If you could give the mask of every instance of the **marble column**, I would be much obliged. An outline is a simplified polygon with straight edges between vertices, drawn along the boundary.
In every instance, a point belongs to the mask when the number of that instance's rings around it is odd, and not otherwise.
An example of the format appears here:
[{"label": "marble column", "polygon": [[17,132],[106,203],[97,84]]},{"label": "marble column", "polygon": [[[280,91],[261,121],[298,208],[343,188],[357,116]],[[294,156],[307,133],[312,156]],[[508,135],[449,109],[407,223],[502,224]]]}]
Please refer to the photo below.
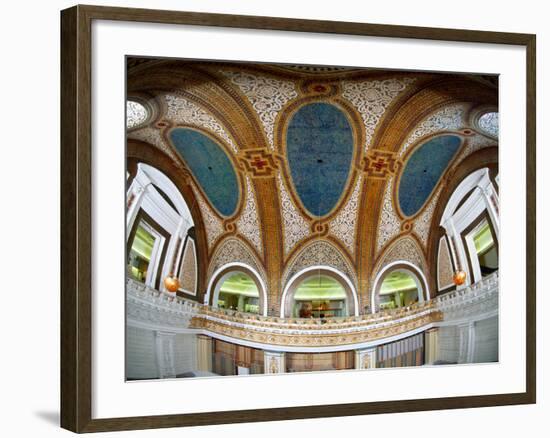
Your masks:
[{"label": "marble column", "polygon": [[285,373],[286,369],[285,352],[278,352],[264,351],[264,374],[270,374]]},{"label": "marble column", "polygon": [[213,348],[212,343],[212,338],[208,336],[199,334],[197,337],[197,369],[200,371],[212,372],[213,368],[212,363],[212,356]]},{"label": "marble column", "polygon": [[432,328],[425,331],[425,343],[424,347],[425,351],[425,364],[430,365],[434,364],[438,360],[439,356],[439,328]]},{"label": "marble column", "polygon": [[355,369],[365,369],[376,368],[376,363],[377,359],[376,354],[377,348],[375,347],[368,348],[359,350],[355,350]]},{"label": "marble column", "polygon": [[175,339],[175,333],[170,332],[156,331],[155,336],[157,366],[159,378],[172,378],[176,377],[175,366],[175,351],[174,347]]}]

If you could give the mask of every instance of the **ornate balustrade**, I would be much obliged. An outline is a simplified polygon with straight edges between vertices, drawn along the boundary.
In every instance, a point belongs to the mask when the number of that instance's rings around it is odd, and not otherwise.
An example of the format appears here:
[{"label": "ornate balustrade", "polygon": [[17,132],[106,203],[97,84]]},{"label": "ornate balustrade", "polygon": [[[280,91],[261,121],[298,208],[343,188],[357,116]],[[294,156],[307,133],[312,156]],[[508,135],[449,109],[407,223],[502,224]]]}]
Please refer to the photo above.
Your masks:
[{"label": "ornate balustrade", "polygon": [[467,320],[471,321],[479,319],[484,319],[498,314],[499,282],[498,271],[476,283],[463,289],[455,291],[439,296],[432,301],[444,315],[444,321],[448,323],[455,322],[462,320]]},{"label": "ornate balustrade", "polygon": [[169,294],[164,293],[131,279],[127,279],[126,304],[126,316],[128,324],[149,329],[161,330],[182,331],[189,328],[192,317],[198,314],[199,310],[202,305],[189,300],[184,300]]},{"label": "ornate balustrade", "polygon": [[471,315],[485,315],[498,312],[498,274],[493,275],[472,286],[440,296],[427,302],[419,303],[403,308],[383,311],[378,313],[359,316],[323,319],[282,318],[248,314],[231,310],[219,309],[163,293],[132,280],[127,280],[127,319],[130,324],[145,326],[157,329],[171,329],[177,331],[194,330],[250,343],[295,347],[326,347],[359,344],[397,337],[450,320],[456,321]]}]

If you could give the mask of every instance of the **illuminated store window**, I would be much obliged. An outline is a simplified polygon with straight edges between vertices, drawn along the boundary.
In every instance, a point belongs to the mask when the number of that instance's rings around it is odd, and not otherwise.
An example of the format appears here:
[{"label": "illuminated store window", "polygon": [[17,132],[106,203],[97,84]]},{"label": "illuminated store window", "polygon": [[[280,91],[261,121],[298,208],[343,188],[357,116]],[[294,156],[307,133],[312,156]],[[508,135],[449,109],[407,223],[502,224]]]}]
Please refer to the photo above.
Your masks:
[{"label": "illuminated store window", "polygon": [[411,305],[419,300],[419,293],[418,286],[412,273],[401,270],[391,272],[385,277],[380,289],[380,310],[397,308]]},{"label": "illuminated store window", "polygon": [[292,312],[292,317],[303,318],[326,318],[348,316],[346,301],[347,296],[344,287],[334,278],[324,275],[315,275],[306,279],[299,284],[294,294],[294,302]]},{"label": "illuminated store window", "polygon": [[241,312],[260,314],[259,292],[256,283],[246,274],[241,272],[237,272],[225,279],[221,286],[219,294],[218,303],[219,308],[234,310]]},{"label": "illuminated store window", "polygon": [[137,228],[130,252],[129,257],[129,270],[133,278],[138,281],[145,283],[146,281],[153,250],[155,241],[155,236],[149,231],[150,227],[143,221],[141,221]]},{"label": "illuminated store window", "polygon": [[479,263],[480,270],[483,277],[489,275],[497,270],[498,270],[498,257],[497,248],[494,241],[490,226],[487,220],[484,220],[479,228],[474,235],[473,239]]},{"label": "illuminated store window", "polygon": [[128,252],[128,273],[133,279],[151,286],[155,285],[158,275],[158,269],[161,264],[161,260],[164,256],[163,248],[166,238],[161,231],[156,229],[152,224],[143,219],[138,218],[136,223],[130,236],[131,243]]}]

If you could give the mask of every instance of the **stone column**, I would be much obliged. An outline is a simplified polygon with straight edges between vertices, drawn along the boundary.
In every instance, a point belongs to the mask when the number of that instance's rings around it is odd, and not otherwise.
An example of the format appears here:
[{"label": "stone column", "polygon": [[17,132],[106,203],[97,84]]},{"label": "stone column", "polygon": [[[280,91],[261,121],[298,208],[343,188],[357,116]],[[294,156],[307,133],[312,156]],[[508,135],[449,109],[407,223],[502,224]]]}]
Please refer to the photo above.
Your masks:
[{"label": "stone column", "polygon": [[155,334],[155,335],[157,366],[159,378],[172,378],[176,377],[175,366],[175,356],[174,351],[175,333],[158,331]]},{"label": "stone column", "polygon": [[377,359],[376,352],[377,348],[375,347],[368,348],[359,350],[355,350],[355,369],[365,369],[376,368],[376,363]]},{"label": "stone column", "polygon": [[264,374],[269,374],[286,373],[286,367],[285,352],[278,352],[264,351]]},{"label": "stone column", "polygon": [[212,372],[213,368],[212,363],[212,338],[206,335],[199,334],[197,337],[197,367],[198,371]]},{"label": "stone column", "polygon": [[432,328],[425,331],[425,343],[424,347],[425,351],[425,364],[430,365],[434,364],[438,360],[439,356],[439,328]]}]

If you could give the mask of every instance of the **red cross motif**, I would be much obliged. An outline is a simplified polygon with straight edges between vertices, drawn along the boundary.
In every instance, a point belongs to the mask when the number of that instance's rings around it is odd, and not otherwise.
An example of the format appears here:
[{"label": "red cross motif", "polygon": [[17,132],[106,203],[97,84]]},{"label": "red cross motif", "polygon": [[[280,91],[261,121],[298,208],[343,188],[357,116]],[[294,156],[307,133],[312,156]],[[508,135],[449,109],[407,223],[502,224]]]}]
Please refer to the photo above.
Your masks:
[{"label": "red cross motif", "polygon": [[394,174],[396,171],[396,160],[391,152],[379,151],[373,151],[365,158],[364,165],[364,170],[368,176],[378,178],[386,178],[390,174]]},{"label": "red cross motif", "polygon": [[373,163],[373,167],[378,171],[380,171],[384,168],[388,166],[388,163],[383,158],[379,158],[378,161],[377,161]]},{"label": "red cross motif", "polygon": [[254,167],[261,171],[264,167],[269,165],[268,161],[264,160],[257,156],[253,158],[255,159],[249,164]]}]

